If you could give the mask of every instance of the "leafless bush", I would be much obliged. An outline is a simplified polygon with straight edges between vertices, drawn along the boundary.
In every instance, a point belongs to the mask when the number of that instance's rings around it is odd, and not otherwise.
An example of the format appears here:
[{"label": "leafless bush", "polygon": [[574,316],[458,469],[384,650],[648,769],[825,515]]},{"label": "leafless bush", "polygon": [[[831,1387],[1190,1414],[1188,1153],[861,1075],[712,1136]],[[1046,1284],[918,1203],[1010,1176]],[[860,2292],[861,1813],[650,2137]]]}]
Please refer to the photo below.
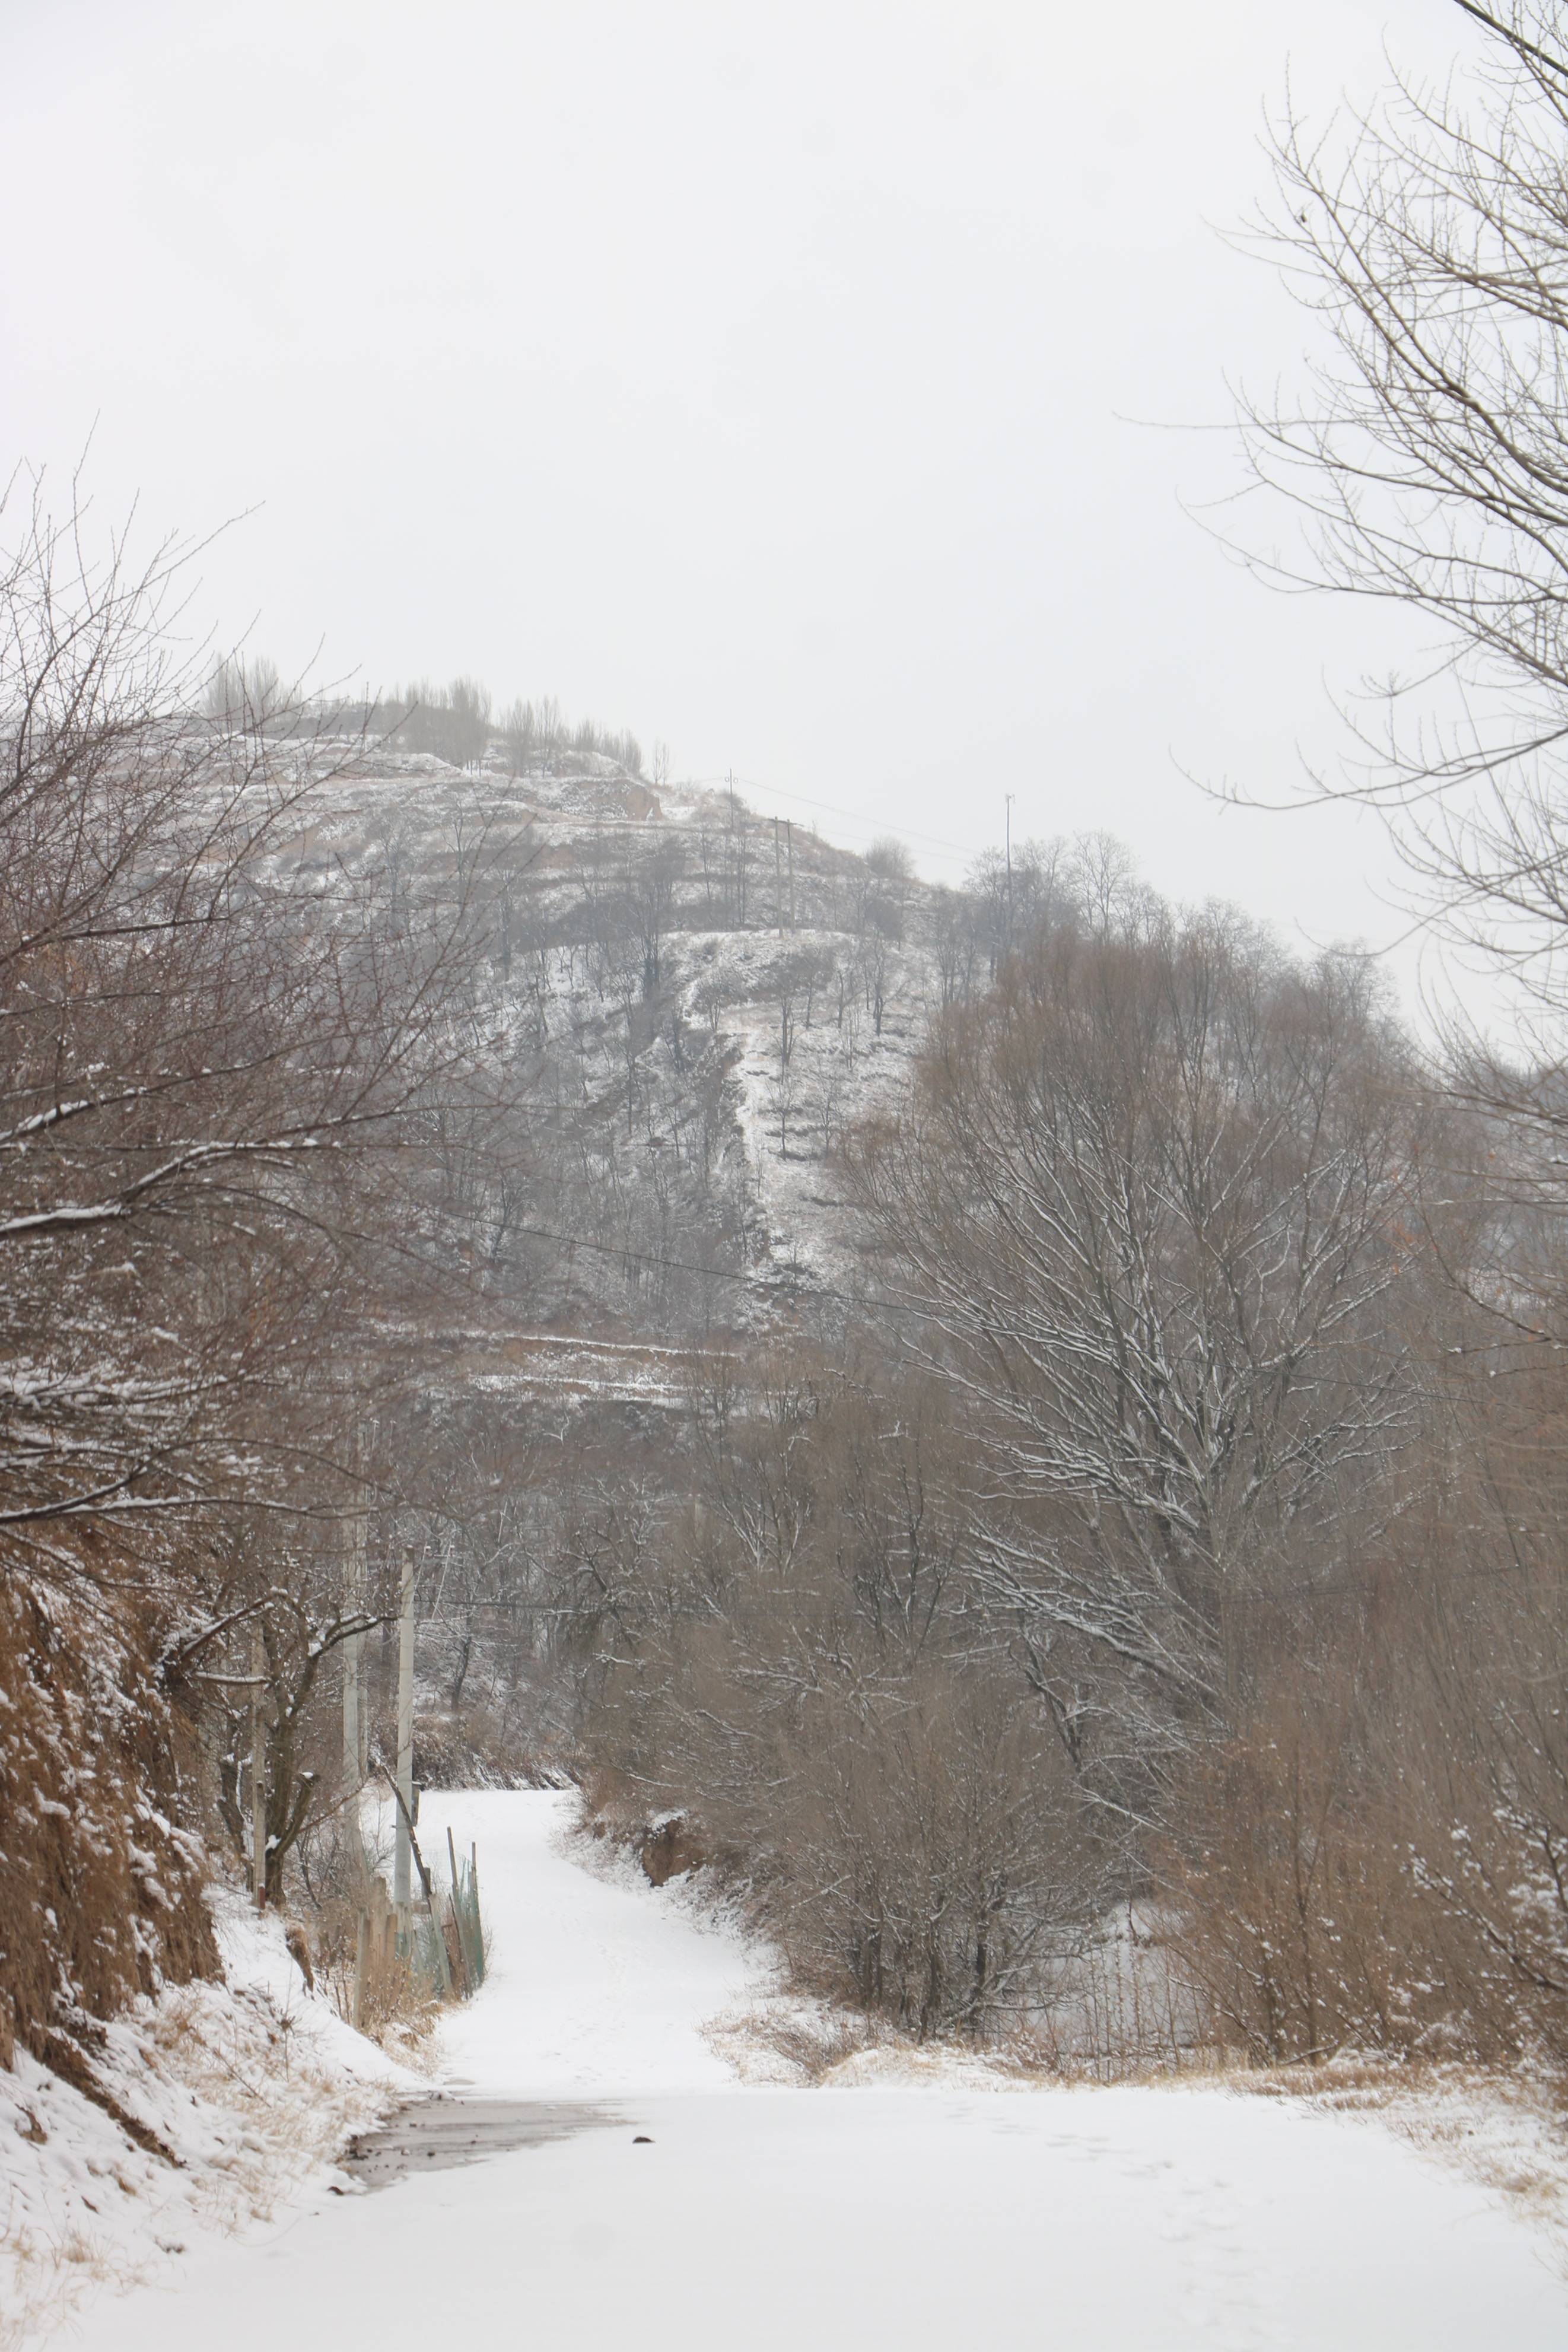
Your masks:
[{"label": "leafless bush", "polygon": [[1450,1993],[1418,1965],[1415,1895],[1399,1848],[1388,1840],[1377,1770],[1367,1752],[1365,1723],[1345,1719],[1344,1696],[1303,1704],[1299,1689],[1288,1684],[1252,1727],[1200,1752],[1178,1780],[1172,1808],[1182,1859],[1166,1872],[1178,1910],[1167,1948],[1204,1996],[1220,2040],[1264,2063],[1322,2056],[1344,2047],[1412,2047],[1446,2021]]},{"label": "leafless bush", "polygon": [[1097,1884],[1093,1843],[1065,1759],[1023,1686],[995,1671],[932,1658],[923,1673],[819,1687],[776,1752],[790,1790],[779,1846],[756,1866],[761,1915],[774,1925],[801,1981],[888,2015],[923,2037],[946,2028],[979,2036],[1007,2013],[1033,2010],[1044,1961],[1080,1940],[1092,1917]]},{"label": "leafless bush", "polygon": [[886,835],[873,841],[865,855],[865,865],[870,873],[882,882],[894,886],[908,884],[915,877],[914,860],[907,845],[897,835]]},{"label": "leafless bush", "polygon": [[755,1916],[777,1936],[800,1981],[927,2034],[945,2029],[979,2034],[1030,2000],[1038,1966],[1080,1936],[1099,1898],[1103,1864],[1057,1740],[1017,1670],[972,1636],[964,1616],[946,1432],[936,1395],[910,1386],[883,1404],[854,1381],[828,1372],[779,1372],[772,1386],[716,1399],[706,1408],[706,1475],[689,1510],[657,1517],[637,1573],[615,1603],[621,1664],[610,1665],[590,1711],[590,1747],[645,1806],[688,1801],[723,1869],[745,1883]]},{"label": "leafless bush", "polygon": [[1563,1386],[1555,1368],[1534,1368],[1500,1387],[1486,1361],[1447,1375],[1440,1425],[1448,1440],[1398,1518],[1366,1548],[1360,1579],[1261,1630],[1258,1648],[1273,1664],[1247,1722],[1196,1753],[1173,1781],[1161,1871],[1172,1904],[1169,1950],[1209,2003],[1222,2038],[1257,2060],[1320,2059],[1348,2048],[1445,2059],[1568,2061],[1568,1756],[1560,1696],[1568,1663],[1568,1611],[1561,1554]]},{"label": "leafless bush", "polygon": [[366,1881],[366,1864],[380,1872],[388,1857],[367,1851],[340,1811],[313,1822],[300,1841],[291,1878],[308,1921],[316,1973],[340,2016],[400,2057],[408,2058],[438,2023],[444,2003],[437,1990],[396,1947],[395,1920],[381,1875]]}]

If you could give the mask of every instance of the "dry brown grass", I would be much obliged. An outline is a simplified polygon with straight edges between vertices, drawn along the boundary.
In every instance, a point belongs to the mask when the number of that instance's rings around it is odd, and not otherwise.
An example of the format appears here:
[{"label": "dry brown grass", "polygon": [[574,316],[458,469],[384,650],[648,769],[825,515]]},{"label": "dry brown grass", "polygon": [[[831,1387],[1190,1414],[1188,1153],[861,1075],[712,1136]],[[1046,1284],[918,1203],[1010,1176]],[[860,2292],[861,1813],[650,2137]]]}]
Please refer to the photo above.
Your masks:
[{"label": "dry brown grass", "polygon": [[[99,2292],[116,2293],[167,2275],[167,2262],[199,2234],[230,2235],[277,2219],[307,2173],[336,2158],[348,2140],[383,2113],[389,2095],[383,2087],[347,2078],[320,2046],[309,2004],[278,2003],[256,1990],[191,1985],[142,2008],[107,2036],[103,2063],[120,2090],[134,2080],[139,2098],[178,2139],[180,2160],[175,2170],[82,2110],[72,2120],[69,2092],[59,2092],[48,2131],[37,2124],[41,2147],[56,2140],[53,2173],[31,2200],[26,2181],[0,2233],[0,2352],[13,2352],[56,2331]],[[65,2165],[57,2137],[65,2132]]]},{"label": "dry brown grass", "polygon": [[371,2087],[347,2085],[338,2072],[317,2059],[299,2014],[240,1992],[227,2001],[212,2000],[194,1988],[169,1995],[144,2022],[144,2054],[151,2072],[220,2113],[230,2128],[223,2156],[189,2172],[188,2200],[199,2221],[228,2231],[270,2217],[302,2173],[335,2158],[350,2130],[380,2110],[382,2095]]},{"label": "dry brown grass", "polygon": [[[157,1688],[134,1625],[81,1624],[18,1582],[0,1580],[0,2065],[9,2064],[18,2039],[43,2062],[68,2073],[74,2060],[58,2030],[61,1986],[89,2018],[110,2017],[161,1979],[176,1983],[215,1974],[218,1961],[207,1908],[200,1897],[205,1861],[197,1841],[170,1827],[182,1766],[176,1727]],[[110,1666],[124,1703],[111,1710],[103,1704],[103,1677]]]},{"label": "dry brown grass", "polygon": [[34,2228],[3,2233],[11,2267],[9,2298],[0,2312],[0,2352],[24,2352],[24,2347],[63,2326],[89,2299],[103,2290],[120,2294],[152,2281],[153,2265],[139,2262],[108,2240],[76,2227],[53,2236]]},{"label": "dry brown grass", "polygon": [[789,2080],[805,2086],[816,2086],[841,2063],[890,2039],[886,2029],[857,2013],[804,2000],[783,1999],[717,2020],[706,2029],[706,2037],[716,2053],[745,2077]]},{"label": "dry brown grass", "polygon": [[1568,2273],[1568,2083],[1556,2074],[1495,2069],[1460,2063],[1388,2060],[1376,2053],[1347,2053],[1316,2064],[1299,2063],[1264,2070],[1231,2064],[1224,2073],[1228,2086],[1259,2096],[1298,2096],[1333,2112],[1375,2115],[1409,2142],[1507,2199],[1552,2238],[1560,2265]]},{"label": "dry brown grass", "polygon": [[[400,1958],[387,1937],[379,1932],[371,1935],[361,1999],[359,2030],[399,2061],[419,2066],[444,2006],[419,1977],[407,1958]],[[318,1979],[344,2021],[352,2022],[358,1921],[357,1906],[327,1905],[315,1916]]]},{"label": "dry brown grass", "polygon": [[[401,2062],[419,2067],[444,2006],[431,1984],[395,1948],[395,1922],[381,1866],[386,1856],[371,1851],[367,1878],[363,1846],[345,1837],[339,1823],[301,1844],[307,1865],[294,1890],[300,1903],[299,1930],[308,1947],[318,1983],[344,2021],[352,2024]],[[365,1921],[364,1971],[357,2021],[354,2014],[362,1916]]]}]

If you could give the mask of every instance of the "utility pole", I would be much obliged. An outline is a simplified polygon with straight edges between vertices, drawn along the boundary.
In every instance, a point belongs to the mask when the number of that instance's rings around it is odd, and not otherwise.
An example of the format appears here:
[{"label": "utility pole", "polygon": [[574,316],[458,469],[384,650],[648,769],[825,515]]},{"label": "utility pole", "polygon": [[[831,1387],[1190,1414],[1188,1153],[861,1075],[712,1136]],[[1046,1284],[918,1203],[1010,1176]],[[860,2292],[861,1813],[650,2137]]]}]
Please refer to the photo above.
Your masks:
[{"label": "utility pole", "polygon": [[779,936],[783,936],[785,926],[784,919],[780,820],[776,814],[773,819],[775,862],[775,906],[777,925]]},{"label": "utility pole", "polygon": [[791,820],[785,819],[785,829],[788,866],[789,887],[789,926],[792,932],[796,928],[796,908]]},{"label": "utility pole", "polygon": [[[361,2025],[369,1941],[369,1859],[365,1850],[361,1816],[361,1794],[368,1773],[368,1727],[364,1699],[364,1634],[357,1632],[343,1645],[343,1817],[349,1866],[357,1910],[355,1962],[350,2021],[357,2029]],[[344,1607],[350,1618],[363,1616],[367,1591],[367,1524],[363,1514],[362,1436],[356,1428],[353,1451],[356,1486],[349,1530],[344,1581]]]},{"label": "utility pole", "polygon": [[396,1911],[399,1952],[406,1956],[412,1946],[411,1829],[413,1805],[413,1759],[414,1623],[414,1564],[412,1546],[405,1550],[402,1560],[400,1628],[396,1783],[398,1799],[395,1841],[393,1899]]},{"label": "utility pole", "polygon": [[1010,950],[1013,926],[1013,896],[1010,846],[1010,814],[1015,795],[1009,792],[1005,796],[1006,887],[1006,924],[1007,944]]},{"label": "utility pole", "polygon": [[265,1717],[263,1699],[266,1685],[264,1641],[260,1621],[252,1619],[250,1724],[251,1759],[252,1862],[253,1895],[258,1908],[265,1906],[267,1887],[267,1824]]},{"label": "utility pole", "polygon": [[[353,1633],[343,1645],[343,1787],[351,1840],[357,1852],[361,1851],[357,1797],[368,1772],[368,1727],[364,1704],[364,1633]],[[354,1507],[350,1520],[344,1582],[344,1608],[350,1619],[364,1616],[367,1590],[367,1528],[362,1509],[363,1487],[360,1475],[363,1448],[361,1434],[356,1431],[353,1444],[355,1480]]]},{"label": "utility pole", "polygon": [[744,830],[739,822],[733,770],[727,772],[729,811],[730,854],[736,883],[736,899],[738,908],[738,927],[743,929],[747,927],[747,869]]},{"label": "utility pole", "polygon": [[[343,1790],[351,1837],[357,1836],[358,1822],[352,1801],[363,1780],[361,1763],[363,1730],[362,1634],[351,1634],[343,1644]],[[358,1613],[363,1602],[362,1565],[354,1556],[354,1537],[350,1536],[350,1550],[345,1580],[345,1606],[350,1613]]]}]

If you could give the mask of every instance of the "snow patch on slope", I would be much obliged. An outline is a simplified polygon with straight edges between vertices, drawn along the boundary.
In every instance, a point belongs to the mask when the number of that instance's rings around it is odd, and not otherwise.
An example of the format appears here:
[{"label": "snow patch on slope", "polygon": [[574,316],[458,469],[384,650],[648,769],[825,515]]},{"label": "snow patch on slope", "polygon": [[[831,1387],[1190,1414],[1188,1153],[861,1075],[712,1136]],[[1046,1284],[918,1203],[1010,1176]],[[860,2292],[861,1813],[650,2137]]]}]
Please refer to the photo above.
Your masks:
[{"label": "snow patch on slope", "polygon": [[274,2221],[287,2209],[347,2188],[333,2162],[353,2133],[376,2119],[419,2079],[343,2024],[324,1997],[307,1994],[277,1917],[258,1918],[241,1896],[222,1887],[212,1894],[226,1981],[169,1989],[109,2025],[93,2069],[107,2093],[176,2160],[135,2144],[110,2115],[19,2050],[13,2072],[0,2072],[0,2347],[9,2352],[38,2342],[98,2294],[169,2277],[187,2255]]}]

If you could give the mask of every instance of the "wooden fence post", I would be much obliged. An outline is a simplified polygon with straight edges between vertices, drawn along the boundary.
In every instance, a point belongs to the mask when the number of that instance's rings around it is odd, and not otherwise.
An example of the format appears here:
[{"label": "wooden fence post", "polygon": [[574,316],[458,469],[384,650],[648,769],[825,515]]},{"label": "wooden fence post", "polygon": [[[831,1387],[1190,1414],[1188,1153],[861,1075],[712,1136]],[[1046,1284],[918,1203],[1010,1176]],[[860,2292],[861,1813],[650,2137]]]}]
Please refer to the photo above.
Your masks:
[{"label": "wooden fence post", "polygon": [[258,1907],[265,1906],[267,1886],[267,1780],[264,1698],[266,1658],[262,1630],[258,1621],[252,1619],[250,1727],[251,1750],[252,1845],[253,1896]]}]

